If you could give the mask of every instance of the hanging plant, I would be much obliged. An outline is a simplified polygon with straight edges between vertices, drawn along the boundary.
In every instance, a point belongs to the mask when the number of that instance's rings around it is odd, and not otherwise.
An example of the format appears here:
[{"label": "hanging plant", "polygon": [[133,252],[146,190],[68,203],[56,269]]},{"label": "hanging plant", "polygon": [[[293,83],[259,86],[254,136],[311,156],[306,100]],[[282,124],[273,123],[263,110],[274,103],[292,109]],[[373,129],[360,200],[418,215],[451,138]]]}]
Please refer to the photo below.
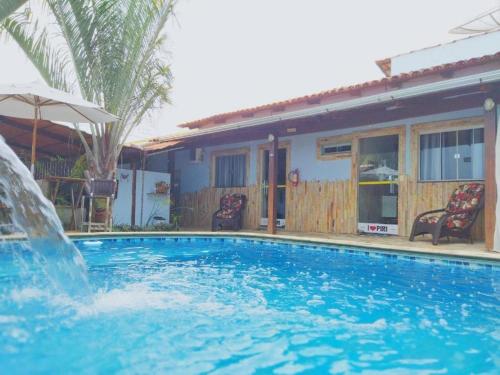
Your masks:
[{"label": "hanging plant", "polygon": [[167,182],[163,181],[157,181],[155,185],[155,192],[158,194],[167,194],[169,190],[170,186]]}]

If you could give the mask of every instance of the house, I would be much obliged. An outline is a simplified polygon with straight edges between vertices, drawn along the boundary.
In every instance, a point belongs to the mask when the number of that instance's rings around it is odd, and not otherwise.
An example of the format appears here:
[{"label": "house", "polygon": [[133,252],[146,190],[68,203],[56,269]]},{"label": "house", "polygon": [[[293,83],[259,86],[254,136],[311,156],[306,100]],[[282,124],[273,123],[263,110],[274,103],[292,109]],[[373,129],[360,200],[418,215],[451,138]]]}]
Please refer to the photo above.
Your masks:
[{"label": "house", "polygon": [[292,232],[344,233],[355,234],[360,232],[408,236],[415,216],[420,212],[445,206],[450,194],[457,185],[469,181],[484,181],[486,186],[485,209],[475,226],[475,239],[484,241],[487,248],[492,250],[495,224],[496,191],[495,176],[495,147],[500,81],[500,32],[479,35],[382,60],[376,62],[386,76],[381,79],[233,112],[220,114],[180,125],[186,132],[177,135],[146,141],[142,145],[149,154],[148,161],[149,169],[168,171],[172,174],[173,198],[181,213],[183,226],[210,229],[211,215],[216,209],[223,194],[237,192],[243,193],[249,198],[244,217],[244,227],[249,229],[267,228],[273,234],[280,227]]}]

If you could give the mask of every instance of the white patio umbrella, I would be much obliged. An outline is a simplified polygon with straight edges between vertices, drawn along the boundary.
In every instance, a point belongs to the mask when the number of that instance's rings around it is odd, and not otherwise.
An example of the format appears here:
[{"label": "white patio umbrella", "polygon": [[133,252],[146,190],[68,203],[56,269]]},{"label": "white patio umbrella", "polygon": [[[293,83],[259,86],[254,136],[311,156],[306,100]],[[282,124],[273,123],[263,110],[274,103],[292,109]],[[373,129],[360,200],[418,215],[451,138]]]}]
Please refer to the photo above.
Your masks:
[{"label": "white patio umbrella", "polygon": [[31,157],[31,172],[34,173],[34,166],[36,158],[37,124],[39,120],[55,121],[77,123],[99,123],[114,122],[118,120],[117,116],[112,115],[96,104],[86,101],[68,93],[48,87],[48,86],[36,83],[31,84],[17,85],[0,85],[0,115],[34,120],[32,144]]},{"label": "white patio umbrella", "polygon": [[385,165],[380,167],[361,172],[362,177],[372,176],[379,179],[382,178],[384,179],[392,177],[398,176],[399,172]]}]

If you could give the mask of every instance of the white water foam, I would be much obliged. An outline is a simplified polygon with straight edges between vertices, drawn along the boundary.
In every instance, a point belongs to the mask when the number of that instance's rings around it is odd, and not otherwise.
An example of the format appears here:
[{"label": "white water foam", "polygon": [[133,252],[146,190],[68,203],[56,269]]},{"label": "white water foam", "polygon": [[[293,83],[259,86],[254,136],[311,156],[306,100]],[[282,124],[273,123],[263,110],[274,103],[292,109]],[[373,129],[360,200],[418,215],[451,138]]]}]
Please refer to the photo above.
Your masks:
[{"label": "white water foam", "polygon": [[129,285],[124,289],[115,289],[108,291],[101,290],[96,293],[93,303],[89,305],[81,305],[77,310],[77,316],[80,317],[91,315],[104,314],[134,310],[151,310],[158,309],[160,310],[173,308],[190,303],[191,297],[178,292],[155,291],[142,284]]},{"label": "white water foam", "polygon": [[65,236],[63,228],[53,205],[43,194],[40,188],[25,165],[21,162],[14,152],[0,136],[0,201],[11,210],[11,220],[16,228],[27,234],[35,263],[44,271],[52,285],[58,290],[74,296],[88,296],[89,290],[85,263],[81,254],[71,241]]}]

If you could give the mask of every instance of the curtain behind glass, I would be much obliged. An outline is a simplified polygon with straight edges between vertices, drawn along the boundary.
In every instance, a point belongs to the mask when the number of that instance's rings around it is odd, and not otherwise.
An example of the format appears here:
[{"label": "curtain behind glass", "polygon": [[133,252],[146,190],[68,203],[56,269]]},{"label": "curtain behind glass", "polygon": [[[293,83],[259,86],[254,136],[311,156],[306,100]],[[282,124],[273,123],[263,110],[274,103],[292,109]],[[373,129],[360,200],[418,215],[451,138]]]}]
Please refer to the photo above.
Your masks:
[{"label": "curtain behind glass", "polygon": [[246,170],[246,155],[241,154],[239,155],[229,155],[216,157],[215,174],[215,186],[219,188],[234,187],[241,187],[245,186]]},{"label": "curtain behind glass", "polygon": [[473,137],[473,141],[471,153],[472,161],[472,179],[484,179],[484,161],[485,157],[484,150],[484,128],[478,128],[474,130]]},{"label": "curtain behind glass", "polygon": [[425,181],[452,180],[479,180],[484,179],[484,128],[462,130],[420,135],[420,180]]},{"label": "curtain behind glass", "polygon": [[458,153],[460,157],[458,159],[458,167],[459,179],[467,180],[470,179],[484,179],[484,129],[480,128],[475,129],[463,130],[458,132]]},{"label": "curtain behind glass", "polygon": [[458,166],[456,157],[457,153],[457,131],[447,132],[441,133],[442,147],[442,180],[457,180],[458,178],[457,171],[458,173]]},{"label": "curtain behind glass", "polygon": [[441,136],[440,132],[435,134],[429,134],[421,135],[420,140],[420,180],[441,180]]},{"label": "curtain behind glass", "polygon": [[471,129],[464,130],[458,131],[458,139],[457,150],[458,156],[457,160],[458,166],[458,179],[472,179],[473,171],[472,144],[473,146],[473,130]]}]

